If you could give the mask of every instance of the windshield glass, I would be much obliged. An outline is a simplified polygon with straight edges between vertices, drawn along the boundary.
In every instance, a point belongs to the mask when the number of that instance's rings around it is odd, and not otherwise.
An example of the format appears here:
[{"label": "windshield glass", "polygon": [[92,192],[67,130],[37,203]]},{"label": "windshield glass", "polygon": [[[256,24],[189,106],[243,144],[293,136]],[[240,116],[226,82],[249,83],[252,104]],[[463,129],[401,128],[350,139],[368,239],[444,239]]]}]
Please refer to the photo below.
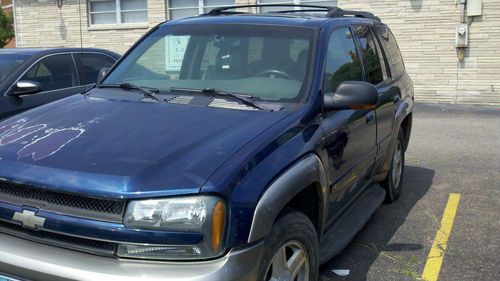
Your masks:
[{"label": "windshield glass", "polygon": [[158,88],[161,94],[175,88],[205,89],[210,88],[233,93],[250,95],[259,100],[286,102],[297,102],[301,100],[307,86],[314,30],[308,28],[255,25],[197,25],[195,26],[179,26],[158,30],[149,36],[120,63],[102,84],[117,84],[128,83],[140,86]]},{"label": "windshield glass", "polygon": [[0,57],[0,83],[1,83],[6,80],[9,75],[26,60],[26,59],[30,57],[26,55],[8,54],[1,54]]}]

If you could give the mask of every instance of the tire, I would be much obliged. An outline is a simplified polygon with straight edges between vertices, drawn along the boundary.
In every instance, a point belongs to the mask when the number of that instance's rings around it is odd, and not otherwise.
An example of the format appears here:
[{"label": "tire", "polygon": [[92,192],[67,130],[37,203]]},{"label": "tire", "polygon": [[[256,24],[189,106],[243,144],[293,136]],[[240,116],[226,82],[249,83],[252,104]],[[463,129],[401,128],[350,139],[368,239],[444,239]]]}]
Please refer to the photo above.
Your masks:
[{"label": "tire", "polygon": [[[317,281],[319,272],[319,253],[318,240],[315,228],[307,216],[299,212],[292,210],[286,210],[284,214],[277,220],[271,231],[270,235],[266,238],[264,247],[265,251],[260,265],[258,281],[262,281],[295,280],[294,274],[288,265],[296,264],[300,266],[293,266],[298,281]],[[284,262],[279,263],[280,257],[283,262],[286,259],[287,263]]]},{"label": "tire", "polygon": [[386,192],[386,203],[391,203],[396,201],[400,196],[402,191],[402,187],[404,172],[405,157],[404,144],[405,140],[404,135],[402,128],[400,128],[398,133],[398,137],[391,153],[391,162],[390,169],[387,176],[381,184],[381,186],[385,188]]}]

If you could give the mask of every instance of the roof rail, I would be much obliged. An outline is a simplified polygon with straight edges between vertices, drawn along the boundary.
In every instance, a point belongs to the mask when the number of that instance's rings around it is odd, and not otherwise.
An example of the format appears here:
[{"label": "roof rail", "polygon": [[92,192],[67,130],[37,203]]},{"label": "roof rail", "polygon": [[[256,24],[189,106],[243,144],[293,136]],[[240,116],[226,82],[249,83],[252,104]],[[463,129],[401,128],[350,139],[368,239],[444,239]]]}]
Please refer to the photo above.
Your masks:
[{"label": "roof rail", "polygon": [[274,11],[270,13],[281,14],[289,13],[312,12],[326,12],[326,17],[333,18],[338,17],[351,16],[381,21],[380,18],[369,12],[355,11],[348,10],[344,10],[338,7],[326,6],[300,4],[252,4],[248,5],[243,5],[227,6],[215,8],[203,15],[215,16],[222,15],[247,14],[246,12],[230,11],[231,10],[242,8],[252,8],[267,7],[304,8],[291,10],[290,9]]},{"label": "roof rail", "polygon": [[346,10],[338,9],[340,10],[333,11],[333,10],[328,12],[326,16],[326,17],[330,17],[332,18],[336,17],[351,16],[369,19],[375,20],[377,21],[381,21],[379,17],[375,16],[373,13],[367,12],[356,11]]},{"label": "roof rail", "polygon": [[286,7],[309,8],[306,10],[295,10],[277,11],[277,13],[305,12],[312,12],[310,11],[318,12],[322,11],[330,13],[336,11],[341,11],[341,9],[337,7],[326,6],[312,5],[287,4],[253,4],[251,5],[242,5],[228,6],[215,8],[210,11],[205,15],[211,15],[216,16],[214,15],[231,14],[241,14],[245,12],[229,11],[227,10],[231,10],[241,8],[248,8],[271,7]]}]

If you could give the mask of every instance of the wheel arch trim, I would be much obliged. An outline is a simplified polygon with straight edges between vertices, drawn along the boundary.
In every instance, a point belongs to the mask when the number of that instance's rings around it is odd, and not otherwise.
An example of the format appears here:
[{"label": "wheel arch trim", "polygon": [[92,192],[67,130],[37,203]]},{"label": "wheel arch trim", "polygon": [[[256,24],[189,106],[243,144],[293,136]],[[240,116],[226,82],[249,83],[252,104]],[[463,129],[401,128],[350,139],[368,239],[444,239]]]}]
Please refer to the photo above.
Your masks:
[{"label": "wheel arch trim", "polygon": [[321,189],[318,193],[320,207],[318,210],[319,214],[318,223],[321,228],[324,224],[328,206],[328,192],[326,171],[320,158],[315,154],[309,154],[290,167],[271,183],[268,189],[264,193],[257,204],[254,214],[248,240],[248,244],[257,241],[267,236],[270,232],[273,224],[283,208],[298,194],[303,190],[313,184],[319,183]]}]

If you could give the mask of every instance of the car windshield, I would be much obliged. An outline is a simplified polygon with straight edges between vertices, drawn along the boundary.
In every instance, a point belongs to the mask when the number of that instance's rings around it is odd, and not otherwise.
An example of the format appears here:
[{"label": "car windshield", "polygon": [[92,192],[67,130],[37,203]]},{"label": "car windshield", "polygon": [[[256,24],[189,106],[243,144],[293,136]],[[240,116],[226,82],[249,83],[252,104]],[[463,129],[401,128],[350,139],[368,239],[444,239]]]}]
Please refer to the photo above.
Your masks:
[{"label": "car windshield", "polygon": [[8,76],[24,62],[29,56],[25,55],[9,54],[0,54],[0,83],[1,83],[6,80]]},{"label": "car windshield", "polygon": [[138,45],[109,75],[102,84],[115,85],[126,83],[138,86],[158,88],[161,93],[167,93],[184,88],[200,90],[209,88],[239,94],[249,95],[255,99],[273,102],[300,102],[305,93],[308,83],[311,53],[313,46],[314,31],[308,28],[258,25],[197,25],[195,26],[176,26],[157,30]]}]

